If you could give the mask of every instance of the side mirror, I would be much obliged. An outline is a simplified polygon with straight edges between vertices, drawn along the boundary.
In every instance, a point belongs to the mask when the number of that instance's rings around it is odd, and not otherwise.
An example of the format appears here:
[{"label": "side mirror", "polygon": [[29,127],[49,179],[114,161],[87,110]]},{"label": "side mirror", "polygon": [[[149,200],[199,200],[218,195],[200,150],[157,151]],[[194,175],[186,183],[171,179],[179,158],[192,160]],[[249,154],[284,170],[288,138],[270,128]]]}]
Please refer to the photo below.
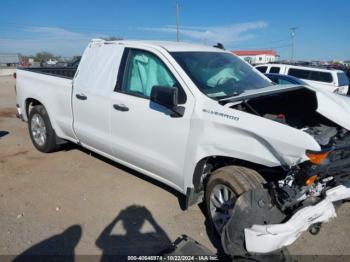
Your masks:
[{"label": "side mirror", "polygon": [[173,117],[180,117],[184,115],[184,107],[178,106],[178,88],[176,87],[154,86],[153,86],[151,91],[150,98],[151,101],[161,105],[172,111],[174,114],[170,115]]}]

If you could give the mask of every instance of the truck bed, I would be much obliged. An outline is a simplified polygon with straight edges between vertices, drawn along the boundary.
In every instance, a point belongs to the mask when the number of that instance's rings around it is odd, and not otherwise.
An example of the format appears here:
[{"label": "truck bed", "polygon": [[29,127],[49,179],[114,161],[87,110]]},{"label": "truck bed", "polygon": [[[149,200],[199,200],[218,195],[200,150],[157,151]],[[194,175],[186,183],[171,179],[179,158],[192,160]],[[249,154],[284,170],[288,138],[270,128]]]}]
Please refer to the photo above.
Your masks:
[{"label": "truck bed", "polygon": [[32,68],[21,68],[19,69],[37,73],[50,75],[64,78],[73,79],[76,72],[77,68],[73,67],[34,67]]},{"label": "truck bed", "polygon": [[16,88],[17,96],[16,103],[20,109],[23,120],[28,121],[28,104],[32,101],[37,101],[45,106],[49,115],[52,116],[50,120],[53,127],[57,135],[64,139],[68,139],[74,136],[72,125],[73,119],[71,102],[72,94],[72,85],[73,77],[76,71],[76,68],[63,68],[52,67],[48,68],[18,68],[16,72]]}]

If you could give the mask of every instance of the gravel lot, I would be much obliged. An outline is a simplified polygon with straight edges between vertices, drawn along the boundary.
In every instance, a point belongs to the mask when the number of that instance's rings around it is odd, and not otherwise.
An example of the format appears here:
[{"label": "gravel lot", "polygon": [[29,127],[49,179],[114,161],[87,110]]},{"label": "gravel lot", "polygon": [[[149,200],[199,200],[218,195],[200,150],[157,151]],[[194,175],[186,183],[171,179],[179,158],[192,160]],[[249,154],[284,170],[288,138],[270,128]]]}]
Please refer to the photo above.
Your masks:
[{"label": "gravel lot", "polygon": [[[101,255],[110,253],[137,252],[145,249],[149,253],[156,253],[170,241],[185,233],[216,252],[213,234],[206,229],[205,218],[200,208],[196,206],[184,212],[181,208],[184,199],[171,189],[128,169],[73,145],[65,147],[63,151],[51,154],[39,153],[32,145],[27,130],[27,125],[15,118],[15,97],[13,89],[14,81],[11,77],[0,77],[0,233],[0,255],[17,255],[23,252],[52,252]],[[338,211],[338,218],[322,227],[321,233],[315,237],[305,232],[300,239],[288,249],[293,254],[332,255],[350,255],[350,236],[348,232],[350,221],[350,203],[346,203]]]}]

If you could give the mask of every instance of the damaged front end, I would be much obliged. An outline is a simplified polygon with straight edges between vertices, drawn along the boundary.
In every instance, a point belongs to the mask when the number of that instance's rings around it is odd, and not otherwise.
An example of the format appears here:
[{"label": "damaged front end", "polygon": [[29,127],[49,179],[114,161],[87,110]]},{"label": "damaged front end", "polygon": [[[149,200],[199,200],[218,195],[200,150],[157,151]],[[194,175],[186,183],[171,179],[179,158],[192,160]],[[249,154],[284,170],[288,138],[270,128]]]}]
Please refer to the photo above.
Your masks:
[{"label": "damaged front end", "polygon": [[244,255],[248,253],[268,253],[280,249],[293,243],[302,233],[314,225],[318,225],[336,217],[334,202],[350,198],[350,143],[342,141],[321,152],[308,152],[309,161],[291,169],[283,180],[269,182],[264,189],[258,189],[246,192],[237,199],[229,221],[225,226],[221,235],[222,244],[226,253],[232,255]]},{"label": "damaged front end", "polygon": [[[318,106],[316,95],[312,91],[304,89],[297,89],[288,94],[287,93],[264,97],[260,97],[247,100],[239,104],[235,104],[233,108],[260,116],[302,130],[314,138],[320,146],[320,151],[311,151],[306,149],[305,154],[309,160],[295,165],[284,171],[284,175],[279,179],[269,181],[264,188],[246,192],[237,199],[229,221],[225,226],[221,235],[221,239],[225,252],[232,255],[243,255],[247,253],[267,253],[277,250],[294,242],[300,235],[304,231],[315,225],[328,221],[336,216],[334,202],[350,198],[350,132],[341,126],[317,112]],[[301,96],[307,100],[304,104],[294,105],[295,101],[301,101]]]},{"label": "damaged front end", "polygon": [[350,134],[345,130],[341,128],[341,132],[337,132],[329,141],[320,152],[307,151],[306,154],[310,160],[291,168],[288,172],[284,179],[268,185],[271,196],[278,207],[285,212],[291,212],[297,208],[310,205],[317,203],[324,198],[326,191],[339,185],[349,186],[350,178]]}]

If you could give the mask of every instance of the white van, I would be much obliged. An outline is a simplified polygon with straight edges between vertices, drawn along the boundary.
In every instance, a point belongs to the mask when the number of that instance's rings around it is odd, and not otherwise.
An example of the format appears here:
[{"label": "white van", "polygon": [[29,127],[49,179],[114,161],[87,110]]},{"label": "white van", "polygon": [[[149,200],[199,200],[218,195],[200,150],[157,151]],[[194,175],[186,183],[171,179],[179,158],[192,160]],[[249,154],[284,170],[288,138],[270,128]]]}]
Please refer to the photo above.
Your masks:
[{"label": "white van", "polygon": [[311,67],[299,66],[283,64],[265,64],[256,66],[256,69],[263,73],[274,73],[278,74],[289,75],[299,78],[303,80],[310,85],[316,87],[322,88],[329,91],[334,92],[345,95],[348,94],[349,84],[349,80],[345,73],[340,70],[328,69],[324,69]]}]

